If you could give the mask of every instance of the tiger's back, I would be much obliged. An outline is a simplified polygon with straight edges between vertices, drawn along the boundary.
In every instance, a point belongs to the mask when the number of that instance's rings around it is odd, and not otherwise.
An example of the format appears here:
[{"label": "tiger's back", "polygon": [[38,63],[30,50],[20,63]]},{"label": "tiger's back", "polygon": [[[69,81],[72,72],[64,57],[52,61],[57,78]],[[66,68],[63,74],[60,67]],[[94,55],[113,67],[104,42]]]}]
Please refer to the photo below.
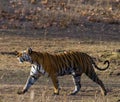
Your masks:
[{"label": "tiger's back", "polygon": [[60,54],[50,55],[50,56],[53,61],[50,61],[54,63],[51,65],[54,65],[50,67],[53,67],[50,69],[53,69],[54,68],[57,72],[62,74],[65,75],[65,72],[68,72],[69,74],[69,69],[70,69],[74,68],[73,69],[78,71],[80,73],[84,73],[87,69],[88,68],[90,69],[92,65],[93,60],[92,59],[90,56],[85,53],[79,52],[67,52]]}]

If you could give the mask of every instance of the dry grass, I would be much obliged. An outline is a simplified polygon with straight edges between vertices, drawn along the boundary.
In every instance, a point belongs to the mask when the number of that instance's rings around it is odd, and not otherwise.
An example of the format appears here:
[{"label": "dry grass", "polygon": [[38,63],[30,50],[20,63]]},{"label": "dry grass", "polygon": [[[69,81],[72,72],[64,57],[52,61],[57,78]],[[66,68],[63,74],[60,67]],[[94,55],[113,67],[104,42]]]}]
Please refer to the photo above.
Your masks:
[{"label": "dry grass", "polygon": [[[82,87],[81,92],[74,96],[71,96],[67,95],[67,91],[64,91],[64,94],[62,89],[61,91],[61,94],[58,96],[52,96],[51,91],[52,93],[52,88],[50,87],[38,85],[33,86],[30,90],[29,92],[24,95],[17,95],[14,91],[18,89],[19,86],[17,85],[16,87],[15,85],[13,86],[8,85],[6,86],[2,85],[4,86],[0,87],[0,91],[2,87],[3,88],[6,90],[2,91],[3,93],[4,94],[0,94],[0,96],[3,98],[0,98],[1,102],[10,102],[14,101],[21,102],[51,102],[55,101],[62,102],[80,102],[78,101],[85,102],[102,102],[100,101],[105,102],[117,102],[119,99],[120,94],[119,93],[120,90],[119,89],[117,90],[111,90],[114,91],[112,92],[108,92],[113,94],[109,94],[105,97],[100,95],[101,94],[96,91],[95,93],[95,90],[97,90],[95,86],[95,88],[91,87],[93,88],[90,87],[85,90],[85,88],[83,85],[83,89]],[[68,90],[71,88],[66,88],[66,90]],[[114,94],[113,92],[115,92],[117,93]]]},{"label": "dry grass", "polygon": [[[60,1],[62,0],[55,1],[57,0],[52,1],[48,1],[47,5],[43,5],[40,1],[36,1],[36,3],[34,4],[30,4],[32,3],[23,0],[22,2],[21,0],[15,1],[11,0],[11,2],[8,2],[2,1],[0,13],[1,14],[0,19],[5,21],[0,26],[0,28],[5,29],[27,29],[31,28],[32,29],[39,29],[48,28],[51,26],[55,26],[59,28],[66,28],[71,25],[81,25],[79,22],[82,17],[86,17],[85,19],[88,21],[93,22],[113,24],[118,24],[118,26],[120,22],[119,20],[120,18],[119,1],[115,0],[96,0],[98,1],[82,0],[86,2],[81,2],[81,0],[77,1],[71,0],[65,1],[67,0]],[[6,5],[9,5],[7,8]]]},{"label": "dry grass", "polygon": [[[52,86],[53,88],[51,81],[44,77],[40,78],[40,79],[29,91],[29,92],[24,95],[20,96],[16,94],[17,90],[21,89],[23,86],[29,74],[30,66],[30,64],[25,63],[21,65],[22,64],[19,64],[15,57],[12,56],[0,55],[0,66],[1,64],[0,73],[0,84],[1,82],[0,89],[0,102],[11,102],[15,101],[20,102],[51,102],[55,101],[62,102],[80,102],[78,101],[85,102],[116,102],[118,101],[120,96],[119,91],[120,93],[119,86],[119,82],[120,82],[118,74],[113,72],[115,71],[119,72],[119,63],[118,65],[113,61],[111,64],[110,69],[105,72],[99,73],[99,77],[102,79],[109,91],[107,96],[105,97],[101,96],[98,86],[90,80],[84,76],[82,77],[82,81],[83,85],[81,91],[75,96],[68,96],[68,93],[73,90],[73,84],[71,78],[67,76],[63,77],[60,78],[60,82],[63,88],[61,89],[60,94],[59,96],[52,96],[53,91]],[[41,38],[25,37],[21,37],[18,35],[15,36],[1,35],[0,40],[0,51],[7,51],[22,50],[28,47],[32,47],[34,50],[41,51],[47,51],[52,53],[56,53],[61,52],[65,50],[73,50],[82,51],[87,53],[99,59],[105,60],[105,58],[111,58],[109,54],[109,56],[106,55],[109,53],[115,52],[118,47],[119,49],[119,42],[112,42],[92,41],[82,41],[78,39],[60,38],[48,38],[42,39],[45,37]],[[114,60],[116,60],[120,59],[116,56]]]}]

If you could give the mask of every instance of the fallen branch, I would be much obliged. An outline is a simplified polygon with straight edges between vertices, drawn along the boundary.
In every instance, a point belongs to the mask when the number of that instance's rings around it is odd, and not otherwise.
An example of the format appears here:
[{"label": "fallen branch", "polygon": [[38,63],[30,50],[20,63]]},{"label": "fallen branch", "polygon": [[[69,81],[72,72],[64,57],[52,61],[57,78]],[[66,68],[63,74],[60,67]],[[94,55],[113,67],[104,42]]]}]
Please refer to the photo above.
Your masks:
[{"label": "fallen branch", "polygon": [[0,54],[5,55],[12,55],[16,56],[17,55],[17,51],[13,51],[15,52],[0,52]]}]

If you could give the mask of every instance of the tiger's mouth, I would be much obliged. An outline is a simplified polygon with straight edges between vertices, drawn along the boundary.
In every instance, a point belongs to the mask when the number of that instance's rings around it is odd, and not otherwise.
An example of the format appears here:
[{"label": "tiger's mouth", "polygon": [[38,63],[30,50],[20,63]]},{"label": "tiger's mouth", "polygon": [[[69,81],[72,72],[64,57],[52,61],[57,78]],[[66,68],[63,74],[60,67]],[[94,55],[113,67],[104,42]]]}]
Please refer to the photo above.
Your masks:
[{"label": "tiger's mouth", "polygon": [[33,63],[32,62],[31,57],[27,56],[23,57],[19,57],[16,59],[18,59],[20,63],[27,62]]}]

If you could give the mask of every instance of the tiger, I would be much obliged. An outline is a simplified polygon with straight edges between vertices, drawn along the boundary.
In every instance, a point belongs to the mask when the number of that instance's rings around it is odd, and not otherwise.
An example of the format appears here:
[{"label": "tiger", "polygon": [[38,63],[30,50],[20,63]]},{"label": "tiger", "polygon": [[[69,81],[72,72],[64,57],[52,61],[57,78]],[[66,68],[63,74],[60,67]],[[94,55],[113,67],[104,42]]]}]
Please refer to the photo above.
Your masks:
[{"label": "tiger", "polygon": [[70,51],[59,53],[52,54],[47,52],[41,52],[33,51],[32,48],[28,48],[27,50],[20,52],[16,51],[16,55],[19,61],[19,62],[23,63],[24,62],[28,62],[32,65],[31,66],[30,74],[25,85],[22,90],[20,90],[16,93],[21,94],[22,94],[26,93],[31,86],[39,79],[39,77],[43,75],[43,76],[46,75],[50,78],[52,82],[54,87],[54,91],[53,95],[59,95],[60,88],[59,86],[59,82],[58,78],[59,76],[70,75],[72,76],[74,85],[75,86],[74,90],[69,94],[71,95],[75,95],[80,91],[81,87],[81,75],[84,73],[92,80],[100,86],[101,92],[103,96],[107,95],[107,91],[103,83],[99,78],[96,73],[93,67],[101,71],[103,71],[109,68],[110,63],[108,60],[104,61],[104,64],[106,64],[106,67],[101,69],[101,68],[98,67],[92,57],[87,54],[83,52],[75,51]]}]

